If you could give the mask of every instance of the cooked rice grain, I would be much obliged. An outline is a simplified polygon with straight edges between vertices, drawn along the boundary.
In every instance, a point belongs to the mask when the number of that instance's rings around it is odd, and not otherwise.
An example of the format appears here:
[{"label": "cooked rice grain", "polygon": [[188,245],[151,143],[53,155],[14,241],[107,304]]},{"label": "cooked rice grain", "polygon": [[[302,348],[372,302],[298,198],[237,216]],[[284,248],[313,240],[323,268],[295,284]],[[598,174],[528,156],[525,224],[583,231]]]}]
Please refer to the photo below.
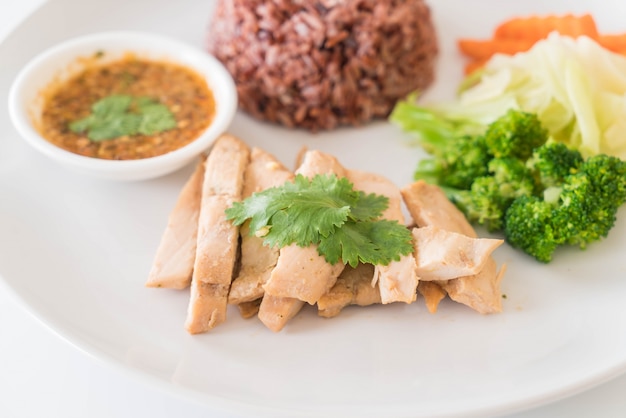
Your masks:
[{"label": "cooked rice grain", "polygon": [[256,118],[282,124],[291,127],[301,127],[314,131],[334,128],[339,125],[358,125],[375,118],[386,117],[398,99],[415,90],[424,90],[434,79],[434,63],[438,48],[436,35],[428,6],[421,0],[219,0],[211,23],[208,39],[208,50],[224,63],[235,79],[241,108]]}]

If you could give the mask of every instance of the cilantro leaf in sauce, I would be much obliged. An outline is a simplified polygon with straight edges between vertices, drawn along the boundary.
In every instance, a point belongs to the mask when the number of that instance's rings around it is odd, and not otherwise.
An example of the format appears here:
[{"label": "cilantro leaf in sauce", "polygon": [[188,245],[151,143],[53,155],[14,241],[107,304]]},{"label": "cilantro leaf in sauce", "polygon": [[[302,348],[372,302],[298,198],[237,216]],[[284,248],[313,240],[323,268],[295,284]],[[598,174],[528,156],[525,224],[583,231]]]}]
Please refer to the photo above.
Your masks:
[{"label": "cilantro leaf in sauce", "polygon": [[129,136],[138,134],[151,135],[176,127],[176,121],[171,111],[164,105],[146,97],[135,98],[129,95],[110,95],[98,101],[91,106],[92,113],[86,117],[70,123],[68,128],[74,133],[86,133],[89,139],[96,142],[105,140],[114,139],[123,136]]},{"label": "cilantro leaf in sauce", "polygon": [[302,247],[314,244],[318,246],[318,252],[331,264],[341,261],[355,267],[359,262],[386,265],[413,251],[412,238],[409,230],[398,222],[379,219],[388,204],[388,200],[384,195],[368,194],[355,190],[349,180],[331,175],[318,175],[310,179],[298,174],[293,182],[288,182],[281,186],[268,189],[254,194],[242,202],[237,202],[225,211],[227,216],[235,225],[240,225],[250,219],[250,233],[263,237],[266,245],[280,248],[294,243]]}]

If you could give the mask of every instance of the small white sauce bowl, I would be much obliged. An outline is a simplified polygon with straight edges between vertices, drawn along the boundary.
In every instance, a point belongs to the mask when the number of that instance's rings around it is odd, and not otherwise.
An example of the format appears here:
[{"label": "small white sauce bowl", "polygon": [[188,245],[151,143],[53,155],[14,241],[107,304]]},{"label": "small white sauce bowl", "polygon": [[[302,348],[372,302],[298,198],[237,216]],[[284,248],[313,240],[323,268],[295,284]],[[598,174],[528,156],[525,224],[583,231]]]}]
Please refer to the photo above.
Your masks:
[{"label": "small white sauce bowl", "polygon": [[[114,31],[87,35],[65,41],[45,51],[30,61],[17,76],[10,90],[8,107],[11,119],[19,134],[34,148],[62,165],[96,177],[114,180],[142,180],[165,175],[185,166],[210,147],[215,139],[227,130],[237,110],[237,93],[233,79],[223,65],[215,58],[206,52],[183,42],[157,34],[128,31]],[[60,148],[42,137],[36,128],[36,120],[41,116],[42,104],[41,93],[50,83],[62,81],[81,71],[80,58],[94,55],[97,51],[103,51],[107,60],[113,60],[131,52],[139,58],[172,62],[189,68],[204,76],[214,96],[216,109],[212,122],[198,137],[187,145],[163,155],[135,160],[108,160],[82,156]]]}]

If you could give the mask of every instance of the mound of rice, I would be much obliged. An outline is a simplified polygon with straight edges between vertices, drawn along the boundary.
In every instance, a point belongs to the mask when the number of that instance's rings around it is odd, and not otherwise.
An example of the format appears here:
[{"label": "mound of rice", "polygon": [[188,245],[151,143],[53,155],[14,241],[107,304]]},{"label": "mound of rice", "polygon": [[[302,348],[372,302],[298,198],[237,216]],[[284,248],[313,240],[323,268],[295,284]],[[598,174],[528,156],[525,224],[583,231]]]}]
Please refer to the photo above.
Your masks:
[{"label": "mound of rice", "polygon": [[254,117],[292,127],[301,127],[314,131],[333,128],[339,125],[358,125],[375,118],[387,117],[397,100],[416,90],[424,90],[434,79],[435,59],[438,51],[436,34],[429,8],[422,0],[219,0],[208,34],[208,50],[224,63],[234,78],[238,88],[240,107]]}]

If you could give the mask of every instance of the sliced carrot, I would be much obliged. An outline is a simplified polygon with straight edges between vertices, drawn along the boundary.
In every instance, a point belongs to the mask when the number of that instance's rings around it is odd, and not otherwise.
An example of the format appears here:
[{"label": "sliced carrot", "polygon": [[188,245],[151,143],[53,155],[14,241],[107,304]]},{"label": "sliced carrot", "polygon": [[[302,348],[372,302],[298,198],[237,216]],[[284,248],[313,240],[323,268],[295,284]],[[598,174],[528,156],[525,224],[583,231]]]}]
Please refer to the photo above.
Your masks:
[{"label": "sliced carrot", "polygon": [[526,39],[503,39],[485,40],[463,39],[458,39],[458,49],[465,55],[472,58],[482,60],[490,58],[493,54],[500,53],[511,55],[528,50],[534,45],[535,41]]},{"label": "sliced carrot", "polygon": [[466,38],[457,39],[459,51],[470,59],[465,68],[465,74],[469,74],[481,67],[496,53],[511,55],[531,49],[535,43],[548,37],[549,33],[556,32],[562,35],[573,37],[586,36],[598,42],[602,47],[619,54],[626,55],[626,32],[608,35],[599,33],[594,19],[591,14],[584,14],[577,16],[572,14],[539,16],[533,15],[526,17],[514,17],[503,22],[496,27],[491,39],[481,40]]},{"label": "sliced carrot", "polygon": [[488,62],[488,58],[483,60],[473,60],[467,63],[464,68],[464,75],[468,75],[481,68]]},{"label": "sliced carrot", "polygon": [[556,15],[540,16],[518,17],[510,19],[497,26],[494,32],[494,38],[499,39],[530,39],[536,41],[546,38],[551,32],[556,31],[563,35],[575,37],[582,36],[587,36],[596,40],[599,35],[595,21],[590,14],[585,14],[578,16],[571,14],[558,16]]},{"label": "sliced carrot", "polygon": [[594,19],[590,14],[585,14],[580,16],[566,15],[561,18],[552,15],[552,20],[549,25],[547,25],[548,28],[553,27],[555,32],[556,31],[562,35],[574,37],[585,36],[589,37],[593,39],[597,39],[599,35]]},{"label": "sliced carrot", "polygon": [[530,16],[528,17],[518,17],[507,20],[498,25],[494,31],[494,38],[499,39],[529,39],[536,40],[540,39],[544,35],[537,33],[541,23],[541,19],[537,16]]},{"label": "sliced carrot", "polygon": [[600,35],[598,39],[598,43],[605,48],[611,51],[622,54],[626,53],[626,32],[621,34]]},{"label": "sliced carrot", "polygon": [[581,25],[580,31],[581,35],[587,36],[595,40],[600,36],[595,20],[592,15],[588,14],[584,14],[586,15],[581,16],[579,21]]}]

